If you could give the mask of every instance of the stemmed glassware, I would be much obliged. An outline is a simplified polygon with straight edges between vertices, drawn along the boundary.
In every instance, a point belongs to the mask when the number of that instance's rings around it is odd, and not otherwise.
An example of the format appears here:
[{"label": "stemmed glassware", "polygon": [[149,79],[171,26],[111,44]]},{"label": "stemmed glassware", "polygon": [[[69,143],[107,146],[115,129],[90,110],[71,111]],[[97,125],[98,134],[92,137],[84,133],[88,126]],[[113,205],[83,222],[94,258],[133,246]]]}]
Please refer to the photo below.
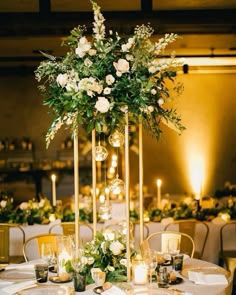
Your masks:
[{"label": "stemmed glassware", "polygon": [[56,255],[55,250],[52,244],[50,243],[42,243],[41,247],[41,251],[40,253],[41,259],[42,259],[47,263],[49,267],[54,266],[56,263]]},{"label": "stemmed glassware", "polygon": [[172,265],[173,267],[173,257],[179,254],[180,252],[180,240],[177,238],[170,238],[168,241],[168,252],[171,257]]},{"label": "stemmed glassware", "polygon": [[143,252],[143,259],[147,266],[148,266],[149,274],[149,282],[150,286],[152,284],[153,274],[155,274],[156,269],[158,262],[158,254],[155,250],[149,249],[148,249]]}]

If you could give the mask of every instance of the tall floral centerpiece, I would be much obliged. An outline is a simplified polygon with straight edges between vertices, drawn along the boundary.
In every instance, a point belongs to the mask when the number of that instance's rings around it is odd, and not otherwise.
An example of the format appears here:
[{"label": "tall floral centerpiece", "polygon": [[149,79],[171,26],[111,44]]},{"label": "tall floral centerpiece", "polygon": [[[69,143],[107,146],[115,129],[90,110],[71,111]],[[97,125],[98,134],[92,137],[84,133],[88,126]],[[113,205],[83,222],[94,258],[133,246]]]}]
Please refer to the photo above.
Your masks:
[{"label": "tall floral centerpiece", "polygon": [[[184,129],[177,114],[175,109],[168,108],[172,93],[178,94],[181,88],[179,84],[174,83],[176,76],[176,68],[179,64],[172,55],[168,60],[160,58],[167,46],[179,37],[175,34],[167,34],[156,42],[152,42],[153,28],[149,25],[140,25],[136,27],[132,36],[120,36],[118,32],[106,31],[104,24],[105,20],[98,5],[94,1],[90,0],[94,14],[93,30],[92,34],[86,34],[86,27],[81,25],[74,29],[63,44],[69,47],[64,57],[57,57],[44,54],[48,61],[43,61],[35,71],[36,79],[41,83],[39,87],[45,97],[44,104],[51,108],[54,118],[46,136],[47,148],[62,125],[70,129],[74,137],[79,137],[78,127],[82,126],[89,134],[94,132],[111,134],[117,131],[125,133],[126,142],[128,141],[128,129],[131,124],[141,124],[157,138],[160,136],[162,123],[174,128],[180,132]],[[75,183],[78,183],[77,164],[77,156],[75,152]],[[128,201],[128,172],[126,168],[126,196]],[[126,164],[128,167],[128,149],[126,144]],[[78,187],[75,186],[75,201]],[[169,82],[174,82],[171,88]],[[76,144],[73,149],[77,150]],[[127,217],[130,212],[126,212]]]}]

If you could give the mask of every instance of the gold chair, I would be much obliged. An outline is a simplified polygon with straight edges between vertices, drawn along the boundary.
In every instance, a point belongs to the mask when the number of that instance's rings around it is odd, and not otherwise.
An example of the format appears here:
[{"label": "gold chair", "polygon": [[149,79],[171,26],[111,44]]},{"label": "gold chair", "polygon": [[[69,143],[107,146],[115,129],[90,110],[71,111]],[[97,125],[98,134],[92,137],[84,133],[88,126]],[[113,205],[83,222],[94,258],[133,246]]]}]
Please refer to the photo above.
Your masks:
[{"label": "gold chair", "polygon": [[188,256],[192,258],[195,250],[195,245],[193,239],[187,234],[181,232],[171,231],[160,231],[154,233],[150,235],[141,243],[140,248],[143,253],[146,249],[152,249],[162,253],[168,253],[168,240],[174,238],[179,240],[180,244],[180,253],[190,255]]},{"label": "gold chair", "polygon": [[15,228],[19,230],[22,235],[22,242],[24,245],[25,241],[25,233],[21,226],[16,224],[0,223],[0,242],[1,240],[0,247],[0,263],[18,263],[24,261],[23,254],[21,255],[23,256],[11,256],[10,253],[10,230],[11,228]]},{"label": "gold chair", "polygon": [[50,233],[46,234],[42,234],[33,236],[26,240],[23,246],[23,254],[25,261],[27,261],[40,258],[41,256],[43,247],[41,246],[44,244],[51,245],[51,248],[54,253],[58,252],[57,251],[57,237],[60,236],[64,236],[61,234]]},{"label": "gold chair", "polygon": [[230,271],[234,278],[234,284],[236,284],[236,273],[235,275],[236,269],[236,221],[232,221],[223,225],[220,230],[220,246],[219,261],[219,265],[226,268],[226,269]]},{"label": "gold chair", "polygon": [[193,219],[188,219],[190,220],[178,220],[165,226],[164,230],[168,230],[177,231],[187,234],[192,237],[192,238],[195,242],[195,247],[194,258],[196,258],[201,259],[203,255],[209,233],[209,228],[207,224],[207,223]]},{"label": "gold chair", "polygon": [[[94,233],[93,229],[91,225],[87,223],[79,222],[79,228],[80,238],[79,245],[80,245],[92,240],[94,235]],[[53,233],[56,227],[62,226],[63,234],[66,235],[74,236],[75,232],[75,222],[63,222],[59,224],[55,224],[49,229],[49,233]]]}]

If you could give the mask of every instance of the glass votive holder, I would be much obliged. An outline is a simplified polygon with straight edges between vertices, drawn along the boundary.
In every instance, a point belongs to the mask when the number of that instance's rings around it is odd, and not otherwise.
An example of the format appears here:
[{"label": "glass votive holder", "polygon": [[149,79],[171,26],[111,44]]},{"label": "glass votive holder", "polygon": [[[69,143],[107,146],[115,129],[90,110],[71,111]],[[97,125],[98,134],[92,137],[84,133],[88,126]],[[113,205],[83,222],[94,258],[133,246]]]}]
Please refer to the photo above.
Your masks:
[{"label": "glass votive holder", "polygon": [[35,272],[36,281],[39,283],[43,283],[47,282],[48,278],[48,265],[46,264],[37,264],[34,266]]},{"label": "glass votive holder", "polygon": [[86,275],[83,275],[78,272],[74,272],[73,279],[74,286],[74,290],[77,292],[81,292],[85,291],[86,287]]},{"label": "glass votive holder", "polygon": [[177,271],[181,271],[183,267],[183,260],[184,256],[183,254],[179,254],[177,255],[172,257],[173,267],[172,266],[173,270]]},{"label": "glass votive holder", "polygon": [[160,267],[158,272],[157,273],[157,283],[159,288],[167,288],[168,286],[168,277],[167,268],[165,267]]}]

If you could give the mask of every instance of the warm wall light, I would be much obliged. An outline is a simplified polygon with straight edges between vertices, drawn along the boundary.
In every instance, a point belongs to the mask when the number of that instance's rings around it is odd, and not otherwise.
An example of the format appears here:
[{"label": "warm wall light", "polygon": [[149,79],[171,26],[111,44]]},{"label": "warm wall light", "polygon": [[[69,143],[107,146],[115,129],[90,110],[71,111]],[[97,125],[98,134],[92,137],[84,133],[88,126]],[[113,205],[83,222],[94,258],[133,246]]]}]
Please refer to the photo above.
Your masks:
[{"label": "warm wall light", "polygon": [[197,155],[194,153],[189,155],[189,172],[190,180],[193,192],[197,199],[201,199],[202,195],[202,189],[203,185],[204,173],[205,168],[204,167],[203,156],[199,155],[200,154]]}]

